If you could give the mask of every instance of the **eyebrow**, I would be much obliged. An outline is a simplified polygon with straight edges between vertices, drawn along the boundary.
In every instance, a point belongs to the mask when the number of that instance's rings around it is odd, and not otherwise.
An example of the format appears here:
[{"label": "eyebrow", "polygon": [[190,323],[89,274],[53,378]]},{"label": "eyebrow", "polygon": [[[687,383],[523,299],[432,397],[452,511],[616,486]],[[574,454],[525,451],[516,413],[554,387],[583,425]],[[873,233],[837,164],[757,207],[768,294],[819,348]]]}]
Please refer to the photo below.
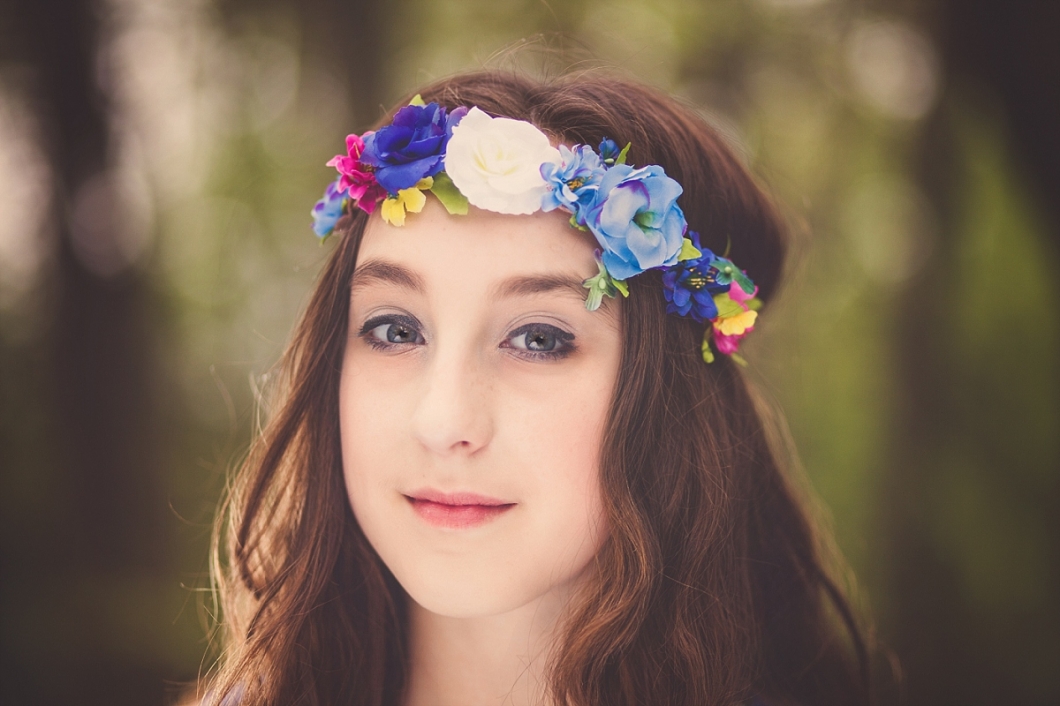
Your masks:
[{"label": "eyebrow", "polygon": [[495,296],[502,298],[531,295],[554,292],[561,292],[565,294],[571,294],[579,299],[585,299],[586,291],[583,285],[583,279],[575,276],[551,275],[532,275],[513,277],[500,284],[494,291]]},{"label": "eyebrow", "polygon": [[412,291],[421,293],[426,290],[423,278],[403,266],[380,260],[369,260],[356,268],[351,281],[351,291],[376,283],[392,284]]},{"label": "eyebrow", "polygon": [[[554,292],[562,292],[576,297],[580,300],[584,299],[586,294],[582,278],[571,275],[528,275],[509,278],[492,289],[491,296],[502,298],[525,296]],[[425,292],[426,287],[422,277],[405,267],[388,261],[372,259],[366,262],[356,268],[351,281],[351,291],[363,288],[375,283],[391,284],[419,293]]]}]

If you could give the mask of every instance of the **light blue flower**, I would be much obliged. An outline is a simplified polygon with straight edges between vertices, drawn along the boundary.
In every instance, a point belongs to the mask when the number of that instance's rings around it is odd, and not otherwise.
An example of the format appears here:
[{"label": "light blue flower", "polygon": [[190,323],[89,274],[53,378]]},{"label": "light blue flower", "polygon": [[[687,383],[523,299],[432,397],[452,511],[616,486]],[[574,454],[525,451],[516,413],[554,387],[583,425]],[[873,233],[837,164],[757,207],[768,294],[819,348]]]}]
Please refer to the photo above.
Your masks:
[{"label": "light blue flower", "polygon": [[593,204],[585,212],[585,222],[603,249],[603,263],[613,279],[624,280],[651,268],[674,265],[678,260],[687,224],[684,214],[676,202],[684,189],[674,180],[667,176],[661,166],[652,165],[636,169],[622,163],[607,170],[598,187]]},{"label": "light blue flower", "polygon": [[311,212],[314,221],[313,230],[320,238],[324,238],[330,234],[343,214],[347,198],[346,189],[340,188],[338,179],[328,186],[323,197],[315,204]]},{"label": "light blue flower", "polygon": [[578,145],[572,150],[564,145],[559,145],[560,163],[547,162],[541,165],[540,171],[548,186],[548,190],[542,198],[541,210],[550,211],[562,207],[574,215],[574,222],[581,226],[585,226],[584,215],[586,208],[592,204],[599,184],[605,173],[605,168],[599,156],[587,145]]}]

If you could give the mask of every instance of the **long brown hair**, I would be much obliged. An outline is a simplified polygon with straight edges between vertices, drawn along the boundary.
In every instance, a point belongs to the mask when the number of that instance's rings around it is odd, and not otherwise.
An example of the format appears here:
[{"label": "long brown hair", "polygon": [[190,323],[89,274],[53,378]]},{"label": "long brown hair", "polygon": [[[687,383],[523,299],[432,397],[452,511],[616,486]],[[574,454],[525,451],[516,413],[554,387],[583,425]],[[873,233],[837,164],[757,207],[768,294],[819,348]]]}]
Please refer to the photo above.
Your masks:
[{"label": "long brown hair", "polygon": [[[734,704],[757,698],[768,704],[859,704],[868,702],[867,651],[849,605],[823,565],[814,530],[772,451],[765,426],[740,369],[726,358],[706,366],[698,354],[703,325],[666,314],[659,276],[650,272],[633,279],[622,312],[625,345],[601,455],[601,480],[611,534],[595,561],[593,577],[568,615],[551,667],[551,691],[557,703],[572,706],[635,704]],[[402,697],[408,654],[405,594],[367,541],[351,512],[343,484],[338,419],[339,374],[347,332],[349,286],[367,217],[356,211],[339,222],[339,237],[284,358],[274,413],[232,487],[216,536],[228,551],[215,567],[224,611],[225,653],[207,700],[247,704],[397,704]],[[786,230],[773,205],[717,134],[689,109],[653,89],[592,73],[541,82],[510,73],[480,72],[443,80],[420,91],[423,99],[447,106],[477,106],[488,113],[529,121],[565,143],[595,145],[605,136],[631,146],[631,164],[659,164],[685,188],[679,204],[706,246],[730,256],[752,275],[767,300],[778,285],[786,248]]]}]

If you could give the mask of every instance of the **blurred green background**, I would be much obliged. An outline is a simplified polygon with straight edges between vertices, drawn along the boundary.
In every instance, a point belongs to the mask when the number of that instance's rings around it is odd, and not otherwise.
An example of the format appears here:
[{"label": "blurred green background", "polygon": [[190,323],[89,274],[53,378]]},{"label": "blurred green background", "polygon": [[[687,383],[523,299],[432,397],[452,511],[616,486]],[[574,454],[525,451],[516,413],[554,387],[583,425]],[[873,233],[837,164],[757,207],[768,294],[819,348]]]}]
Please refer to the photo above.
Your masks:
[{"label": "blurred green background", "polygon": [[784,204],[798,238],[789,286],[767,315],[747,353],[764,394],[784,408],[801,460],[861,588],[860,601],[902,666],[902,704],[1060,704],[1060,254],[1060,16],[1056,2],[970,0],[348,0],[6,0],[0,7],[0,702],[7,704],[169,704],[209,661],[202,623],[210,609],[206,573],[210,522],[228,470],[247,446],[255,423],[254,391],[277,358],[326,253],[310,232],[308,210],[331,177],[323,163],[409,88],[459,70],[488,65],[545,74],[601,64],[669,90],[697,106]]}]

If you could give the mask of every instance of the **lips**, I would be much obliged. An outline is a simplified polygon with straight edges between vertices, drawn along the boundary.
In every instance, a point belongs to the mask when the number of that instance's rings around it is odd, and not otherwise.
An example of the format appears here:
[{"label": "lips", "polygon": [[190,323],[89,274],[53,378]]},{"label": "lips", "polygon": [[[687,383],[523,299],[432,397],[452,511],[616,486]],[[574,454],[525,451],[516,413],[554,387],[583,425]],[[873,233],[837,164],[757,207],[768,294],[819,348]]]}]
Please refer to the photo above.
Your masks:
[{"label": "lips", "polygon": [[483,525],[497,518],[515,506],[515,503],[467,492],[445,493],[428,489],[413,492],[405,496],[417,514],[430,525],[450,529],[467,529]]}]

